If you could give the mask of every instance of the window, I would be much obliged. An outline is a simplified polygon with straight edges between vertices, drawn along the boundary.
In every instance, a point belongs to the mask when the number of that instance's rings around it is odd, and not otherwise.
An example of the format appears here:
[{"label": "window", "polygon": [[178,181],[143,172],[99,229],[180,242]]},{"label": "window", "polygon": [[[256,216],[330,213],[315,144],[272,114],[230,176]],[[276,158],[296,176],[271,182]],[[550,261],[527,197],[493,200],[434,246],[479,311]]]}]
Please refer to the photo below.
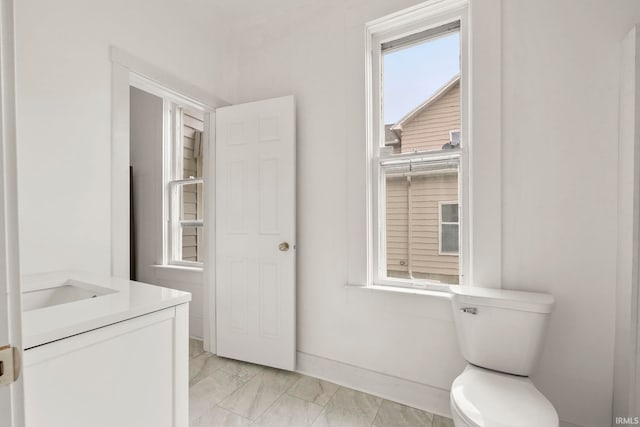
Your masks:
[{"label": "window", "polygon": [[439,202],[439,254],[457,255],[459,251],[459,206],[457,202]]},{"label": "window", "polygon": [[165,117],[167,121],[165,130],[167,137],[165,156],[166,189],[167,193],[165,211],[168,227],[165,248],[168,264],[202,267],[203,219],[203,148],[204,112],[190,109],[175,102],[165,101]]},{"label": "window", "polygon": [[423,16],[415,20],[404,18],[404,23],[376,21],[369,26],[371,49],[370,136],[370,218],[372,279],[375,284],[427,287],[433,285],[456,285],[463,274],[465,205],[467,166],[465,140],[465,83],[463,42],[465,8],[431,19]]},{"label": "window", "polygon": [[460,144],[460,130],[454,130],[450,131],[450,139],[449,143],[451,147],[449,148],[454,148],[459,146]]}]

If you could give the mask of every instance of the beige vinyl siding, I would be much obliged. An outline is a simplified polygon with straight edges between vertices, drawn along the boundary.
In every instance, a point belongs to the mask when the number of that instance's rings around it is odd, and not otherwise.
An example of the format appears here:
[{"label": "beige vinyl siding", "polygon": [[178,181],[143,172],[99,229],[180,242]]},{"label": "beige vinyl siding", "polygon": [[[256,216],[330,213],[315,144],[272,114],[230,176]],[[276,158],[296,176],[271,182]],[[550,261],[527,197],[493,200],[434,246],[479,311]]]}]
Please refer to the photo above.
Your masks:
[{"label": "beige vinyl siding", "polygon": [[[202,177],[202,156],[197,156],[194,152],[196,132],[203,132],[204,128],[203,116],[202,113],[191,112],[185,110],[183,116],[183,178],[198,177]],[[202,219],[202,185],[188,185],[184,187],[183,200],[183,219],[188,220]],[[184,228],[182,238],[182,259],[185,261],[202,261],[201,252],[202,232],[201,227],[197,228]]]},{"label": "beige vinyl siding", "polygon": [[[459,267],[459,257],[455,255],[439,255],[439,202],[458,201],[458,182],[456,172],[447,174],[412,176],[410,184],[406,177],[394,177],[387,180],[386,194],[387,258],[387,270],[390,277],[409,277],[409,266],[413,278],[441,280],[447,283],[458,283]],[[411,210],[412,220],[409,226],[409,185],[411,193]],[[412,242],[409,248],[409,238]]]},{"label": "beige vinyl siding", "polygon": [[402,126],[402,152],[412,152],[416,150],[420,151],[441,149],[443,145],[450,141],[450,131],[460,129],[460,87],[459,82],[452,86],[449,90],[409,121]]},{"label": "beige vinyl siding", "polygon": [[408,189],[406,177],[387,178],[386,193],[386,198],[387,260],[387,269],[393,271],[395,276],[405,277],[408,272]]}]

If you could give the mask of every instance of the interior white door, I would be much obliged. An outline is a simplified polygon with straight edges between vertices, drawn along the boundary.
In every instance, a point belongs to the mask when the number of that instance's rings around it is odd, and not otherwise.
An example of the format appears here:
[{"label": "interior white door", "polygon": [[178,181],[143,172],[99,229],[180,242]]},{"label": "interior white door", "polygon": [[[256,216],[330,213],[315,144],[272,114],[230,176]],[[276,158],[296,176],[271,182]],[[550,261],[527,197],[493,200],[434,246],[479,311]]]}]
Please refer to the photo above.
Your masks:
[{"label": "interior white door", "polygon": [[289,370],[295,369],[295,315],[296,287],[295,280],[296,184],[295,161],[295,105],[293,96],[279,98],[216,109],[216,287],[216,329],[217,353],[222,356]]},{"label": "interior white door", "polygon": [[[19,278],[17,200],[16,166],[15,99],[13,13],[13,0],[0,0],[0,179],[0,349],[7,347],[21,350],[21,311]],[[4,379],[14,380],[13,371],[4,366],[4,371],[0,378],[0,426],[15,427],[23,427],[24,421],[23,387],[22,376],[8,385],[1,385]]]}]

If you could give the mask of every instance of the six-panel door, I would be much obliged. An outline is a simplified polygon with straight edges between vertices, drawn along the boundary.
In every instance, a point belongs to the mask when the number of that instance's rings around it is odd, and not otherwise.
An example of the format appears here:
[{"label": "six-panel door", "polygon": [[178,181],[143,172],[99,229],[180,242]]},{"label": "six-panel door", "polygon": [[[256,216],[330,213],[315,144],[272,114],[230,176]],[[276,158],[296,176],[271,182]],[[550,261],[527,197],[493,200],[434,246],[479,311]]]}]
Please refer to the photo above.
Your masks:
[{"label": "six-panel door", "polygon": [[216,309],[217,351],[218,355],[293,371],[295,365],[295,138],[294,99],[291,96],[216,109]]}]

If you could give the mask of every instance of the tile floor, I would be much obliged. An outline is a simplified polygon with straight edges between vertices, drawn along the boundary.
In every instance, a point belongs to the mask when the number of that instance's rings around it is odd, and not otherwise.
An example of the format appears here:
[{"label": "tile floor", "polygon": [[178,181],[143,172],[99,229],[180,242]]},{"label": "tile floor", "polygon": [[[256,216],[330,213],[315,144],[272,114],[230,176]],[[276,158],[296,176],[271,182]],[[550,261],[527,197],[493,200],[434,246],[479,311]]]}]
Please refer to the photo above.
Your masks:
[{"label": "tile floor", "polygon": [[453,427],[453,420],[304,375],[219,357],[203,351],[201,341],[190,339],[190,427],[234,427],[255,426],[294,427]]}]

